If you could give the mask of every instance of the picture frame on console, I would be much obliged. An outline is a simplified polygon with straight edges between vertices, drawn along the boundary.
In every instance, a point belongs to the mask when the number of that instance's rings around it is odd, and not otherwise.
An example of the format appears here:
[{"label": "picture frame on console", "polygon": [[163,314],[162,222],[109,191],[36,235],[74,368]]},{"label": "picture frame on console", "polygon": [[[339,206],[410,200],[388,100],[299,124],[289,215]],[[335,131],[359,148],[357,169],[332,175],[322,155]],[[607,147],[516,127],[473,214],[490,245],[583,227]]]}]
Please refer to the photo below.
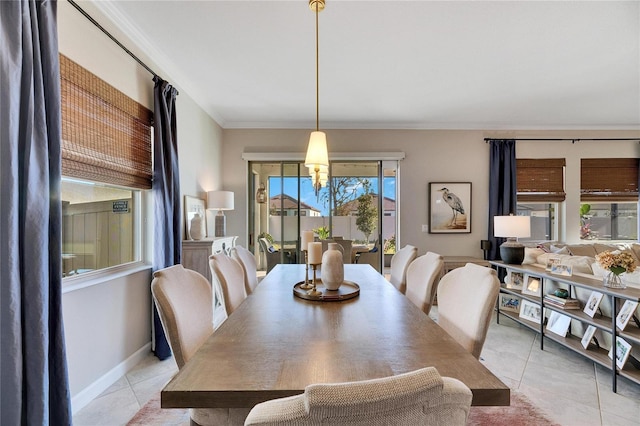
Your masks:
[{"label": "picture frame on console", "polygon": [[524,274],[520,272],[514,272],[509,270],[504,280],[505,280],[506,288],[511,289],[522,290],[524,281]]},{"label": "picture frame on console", "polygon": [[512,295],[501,293],[500,296],[500,309],[506,311],[514,312],[518,313],[520,310],[520,298]]},{"label": "picture frame on console", "polygon": [[537,304],[526,300],[522,300],[521,305],[519,317],[533,322],[540,323],[542,315],[542,308]]},{"label": "picture frame on console", "polygon": [[541,291],[542,281],[540,277],[535,276],[526,274],[524,281],[525,284],[522,289],[522,293],[524,294],[541,297]]},{"label": "picture frame on console", "polygon": [[453,234],[466,233],[471,233],[471,217],[472,207],[471,192],[472,186],[471,182],[430,182],[428,191],[429,209],[429,233]]}]

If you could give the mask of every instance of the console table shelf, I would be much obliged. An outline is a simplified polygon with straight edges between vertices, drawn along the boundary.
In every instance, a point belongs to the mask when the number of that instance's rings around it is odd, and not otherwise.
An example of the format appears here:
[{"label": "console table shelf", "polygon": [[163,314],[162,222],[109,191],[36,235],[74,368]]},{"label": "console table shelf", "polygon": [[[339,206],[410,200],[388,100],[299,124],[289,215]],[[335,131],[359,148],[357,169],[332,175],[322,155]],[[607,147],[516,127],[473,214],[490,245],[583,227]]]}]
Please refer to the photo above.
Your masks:
[{"label": "console table shelf", "polygon": [[[497,261],[488,262],[496,269],[503,268],[509,273],[519,273],[523,275],[523,286],[527,285],[526,278],[535,276],[539,281],[539,295],[533,295],[514,288],[508,288],[503,283],[500,292],[534,304],[540,307],[541,317],[539,321],[533,321],[520,317],[518,312],[510,311],[500,308],[500,303],[497,303],[498,323],[501,316],[509,318],[541,335],[540,346],[544,350],[544,340],[547,338],[610,370],[612,374],[612,388],[615,393],[617,389],[617,377],[622,376],[640,385],[640,369],[629,358],[621,370],[617,367],[615,356],[613,360],[608,356],[609,350],[597,346],[592,341],[585,350],[579,336],[571,334],[573,322],[579,322],[583,329],[590,325],[604,333],[615,343],[616,337],[620,337],[632,345],[631,353],[640,347],[640,328],[632,319],[622,331],[615,325],[615,319],[623,303],[628,300],[640,303],[640,288],[613,289],[604,287],[601,280],[580,275],[564,276],[553,274],[538,266],[530,265],[512,265]],[[586,314],[582,309],[566,309],[546,303],[544,296],[559,288],[567,289],[571,298],[578,293],[586,291],[597,291],[610,302],[611,316],[598,313],[592,317]],[[570,318],[572,323],[565,337],[546,330],[546,311],[557,312]]]}]

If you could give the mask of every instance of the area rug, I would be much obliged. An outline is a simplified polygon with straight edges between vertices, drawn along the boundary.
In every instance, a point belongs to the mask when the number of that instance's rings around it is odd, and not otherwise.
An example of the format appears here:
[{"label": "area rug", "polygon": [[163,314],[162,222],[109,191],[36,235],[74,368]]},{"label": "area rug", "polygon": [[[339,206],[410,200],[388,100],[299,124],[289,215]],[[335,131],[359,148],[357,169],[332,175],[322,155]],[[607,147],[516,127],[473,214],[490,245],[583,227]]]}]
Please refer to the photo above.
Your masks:
[{"label": "area rug", "polygon": [[487,425],[496,426],[560,426],[548,419],[540,410],[535,407],[527,397],[522,394],[511,390],[510,406],[506,407],[471,407],[470,413],[467,423],[468,426],[483,426]]},{"label": "area rug", "polygon": [[[471,407],[467,425],[472,426],[560,426],[551,421],[523,395],[511,390],[511,405],[507,407]],[[161,409],[159,392],[145,404],[127,424],[127,426],[139,426],[146,425],[150,426],[163,425],[168,426],[189,425],[189,414],[187,409]]]}]

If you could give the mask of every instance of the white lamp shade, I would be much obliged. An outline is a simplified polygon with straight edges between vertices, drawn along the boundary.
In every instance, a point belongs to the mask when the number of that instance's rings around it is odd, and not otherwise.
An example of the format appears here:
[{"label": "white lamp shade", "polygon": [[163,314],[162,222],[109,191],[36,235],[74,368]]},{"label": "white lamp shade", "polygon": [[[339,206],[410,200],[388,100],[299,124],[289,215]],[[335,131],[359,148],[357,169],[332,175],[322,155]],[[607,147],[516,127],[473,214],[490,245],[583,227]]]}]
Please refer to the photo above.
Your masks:
[{"label": "white lamp shade", "polygon": [[525,238],[530,236],[530,216],[515,216],[512,215],[508,216],[494,216],[494,237],[515,238]]},{"label": "white lamp shade", "polygon": [[209,191],[207,194],[207,203],[208,209],[219,210],[234,210],[234,193],[230,191]]},{"label": "white lamp shade", "polygon": [[309,167],[312,166],[328,166],[329,164],[327,147],[326,136],[324,132],[318,131],[311,132],[305,162],[305,166]]}]

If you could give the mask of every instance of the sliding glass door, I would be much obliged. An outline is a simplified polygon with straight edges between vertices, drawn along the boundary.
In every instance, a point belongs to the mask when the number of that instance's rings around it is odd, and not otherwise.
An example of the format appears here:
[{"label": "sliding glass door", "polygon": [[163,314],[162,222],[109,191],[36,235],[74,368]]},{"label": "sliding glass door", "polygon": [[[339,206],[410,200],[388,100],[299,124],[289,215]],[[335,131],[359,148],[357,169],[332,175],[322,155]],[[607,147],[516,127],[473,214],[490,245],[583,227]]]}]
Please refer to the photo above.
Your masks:
[{"label": "sliding glass door", "polygon": [[396,177],[397,161],[373,161],[361,162],[335,161],[331,163],[328,183],[316,194],[306,167],[300,162],[250,162],[249,193],[255,195],[250,203],[249,242],[258,262],[260,269],[268,271],[275,263],[303,263],[299,250],[300,230],[314,230],[319,239],[339,239],[346,251],[345,261],[368,263],[382,272],[385,251],[389,256],[394,254],[396,229]]}]

